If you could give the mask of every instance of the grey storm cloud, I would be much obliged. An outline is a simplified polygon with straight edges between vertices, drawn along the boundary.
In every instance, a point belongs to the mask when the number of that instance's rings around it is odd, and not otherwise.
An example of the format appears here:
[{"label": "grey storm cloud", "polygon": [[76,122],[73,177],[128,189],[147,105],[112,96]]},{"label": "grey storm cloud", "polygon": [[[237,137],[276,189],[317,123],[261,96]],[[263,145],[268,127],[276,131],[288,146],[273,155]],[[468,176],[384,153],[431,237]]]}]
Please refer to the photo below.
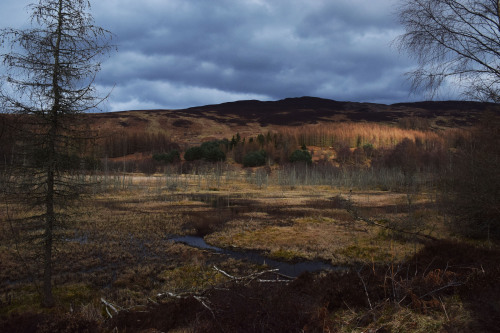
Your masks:
[{"label": "grey storm cloud", "polygon": [[[394,13],[396,0],[164,0],[106,0],[92,3],[92,12],[97,24],[113,32],[118,51],[105,61],[97,84],[104,93],[112,89],[106,110],[165,108],[179,108],[244,99],[274,100],[288,97],[313,96],[342,100],[392,103],[423,98],[409,95],[409,86],[403,74],[415,66],[405,55],[400,55],[390,43],[401,31]],[[10,24],[27,21],[25,6],[30,1],[20,0],[3,0],[0,9],[2,21]],[[5,9],[12,13],[7,20]]]}]

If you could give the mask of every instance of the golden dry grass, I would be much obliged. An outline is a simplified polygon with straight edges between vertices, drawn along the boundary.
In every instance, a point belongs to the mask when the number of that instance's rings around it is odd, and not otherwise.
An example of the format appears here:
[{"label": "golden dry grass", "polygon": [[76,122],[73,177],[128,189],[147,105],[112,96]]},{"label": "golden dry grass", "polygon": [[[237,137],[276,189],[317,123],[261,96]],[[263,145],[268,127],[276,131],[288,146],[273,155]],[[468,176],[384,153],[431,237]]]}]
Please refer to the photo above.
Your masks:
[{"label": "golden dry grass", "polygon": [[[294,261],[318,259],[341,265],[354,262],[383,263],[400,260],[416,251],[420,246],[418,242],[400,238],[381,229],[356,220],[341,204],[348,196],[369,218],[404,220],[405,194],[375,191],[354,192],[350,194],[348,190],[323,186],[286,186],[270,185],[262,188],[246,181],[245,174],[235,171],[218,180],[213,176],[178,175],[175,180],[183,185],[169,187],[169,176],[120,175],[119,186],[115,186],[109,181],[109,191],[93,195],[73,207],[65,228],[60,234],[61,240],[56,247],[54,280],[62,306],[67,306],[72,294],[80,288],[86,292],[76,295],[85,303],[100,295],[131,306],[159,292],[167,290],[196,289],[218,281],[219,277],[210,270],[214,262],[233,274],[241,274],[254,269],[252,264],[168,241],[170,235],[191,234],[203,231],[207,242],[215,246],[245,250],[258,250],[274,258]],[[25,242],[17,243],[18,238],[12,237],[11,222],[2,208],[1,218],[0,255],[2,259],[0,294],[13,296],[16,301],[2,304],[2,312],[24,311],[26,302],[33,304],[37,294],[29,279],[40,275],[40,264],[31,258],[35,254],[33,244]],[[27,213],[21,207],[9,206],[10,219],[22,217]],[[435,211],[429,211],[426,223],[431,225],[440,223]],[[426,195],[415,196],[414,203],[426,204]],[[19,261],[18,252],[26,258],[26,263]],[[24,230],[18,226],[20,241]]]}]

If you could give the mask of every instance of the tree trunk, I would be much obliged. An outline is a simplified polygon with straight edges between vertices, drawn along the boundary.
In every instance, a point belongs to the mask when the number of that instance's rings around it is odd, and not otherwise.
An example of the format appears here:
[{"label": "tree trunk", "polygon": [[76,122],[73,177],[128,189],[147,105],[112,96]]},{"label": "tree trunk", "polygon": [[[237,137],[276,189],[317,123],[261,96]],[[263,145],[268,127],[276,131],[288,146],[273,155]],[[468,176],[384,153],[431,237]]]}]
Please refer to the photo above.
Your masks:
[{"label": "tree trunk", "polygon": [[[52,293],[52,258],[53,236],[54,219],[53,202],[53,197],[52,200],[47,195],[47,210],[45,220],[45,228],[44,261],[43,288],[42,307],[52,307],[55,305],[54,300]],[[49,210],[50,207],[53,210]]]},{"label": "tree trunk", "polygon": [[56,219],[54,203],[55,182],[56,163],[57,165],[56,148],[57,133],[59,126],[58,113],[60,112],[61,90],[59,86],[60,66],[60,51],[63,17],[62,13],[63,7],[62,0],[59,0],[58,17],[58,27],[56,33],[56,44],[54,48],[54,62],[52,82],[52,87],[54,95],[54,99],[52,108],[50,114],[51,123],[50,124],[48,139],[47,178],[47,189],[45,199],[46,212],[45,219],[44,269],[42,306],[47,307],[52,307],[55,305],[52,293],[52,263],[53,237],[54,226]]}]

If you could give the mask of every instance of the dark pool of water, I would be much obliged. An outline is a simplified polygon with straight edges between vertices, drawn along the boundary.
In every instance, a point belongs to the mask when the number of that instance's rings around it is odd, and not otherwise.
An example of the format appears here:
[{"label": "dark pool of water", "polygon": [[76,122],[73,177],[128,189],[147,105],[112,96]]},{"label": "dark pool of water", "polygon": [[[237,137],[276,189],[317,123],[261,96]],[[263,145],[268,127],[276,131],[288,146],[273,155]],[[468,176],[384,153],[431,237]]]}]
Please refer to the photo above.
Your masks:
[{"label": "dark pool of water", "polygon": [[198,248],[210,250],[227,255],[236,259],[247,260],[253,263],[263,265],[264,264],[270,267],[279,269],[279,273],[292,277],[296,277],[305,272],[315,272],[325,270],[339,270],[344,268],[342,267],[336,266],[320,261],[305,261],[294,263],[289,263],[276,260],[252,251],[237,251],[220,248],[207,244],[203,238],[198,236],[172,236],[168,238],[172,241],[181,243]]}]

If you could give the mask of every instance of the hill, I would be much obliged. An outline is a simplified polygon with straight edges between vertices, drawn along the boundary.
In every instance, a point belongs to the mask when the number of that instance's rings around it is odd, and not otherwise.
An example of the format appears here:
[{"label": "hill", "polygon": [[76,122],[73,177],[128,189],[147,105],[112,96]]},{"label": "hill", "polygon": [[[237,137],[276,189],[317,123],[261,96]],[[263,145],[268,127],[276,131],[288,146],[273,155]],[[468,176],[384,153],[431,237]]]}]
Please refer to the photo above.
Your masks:
[{"label": "hill", "polygon": [[102,132],[130,131],[160,133],[168,133],[175,142],[192,144],[215,138],[229,138],[236,133],[240,133],[243,137],[289,127],[326,124],[334,122],[370,122],[390,124],[403,124],[406,128],[424,127],[435,130],[473,125],[486,110],[500,113],[500,106],[490,103],[455,101],[400,103],[391,105],[368,103],[347,102],[311,97],[301,97],[299,98],[289,98],[277,101],[269,101],[247,100],[175,110],[140,110],[117,112],[87,114],[89,123]]}]

